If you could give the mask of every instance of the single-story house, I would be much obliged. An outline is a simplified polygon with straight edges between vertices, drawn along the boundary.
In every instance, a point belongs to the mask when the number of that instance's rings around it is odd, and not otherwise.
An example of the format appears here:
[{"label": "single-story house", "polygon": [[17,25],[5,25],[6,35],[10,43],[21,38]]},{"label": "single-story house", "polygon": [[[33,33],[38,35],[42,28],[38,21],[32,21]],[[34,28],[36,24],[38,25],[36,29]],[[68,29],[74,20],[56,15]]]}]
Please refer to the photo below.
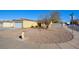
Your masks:
[{"label": "single-story house", "polygon": [[12,21],[7,21],[3,22],[3,28],[14,28],[15,23]]},{"label": "single-story house", "polygon": [[26,19],[23,19],[23,28],[28,28],[37,26],[37,22],[35,21],[30,20]]},{"label": "single-story house", "polygon": [[37,22],[32,20],[21,18],[22,19],[14,20],[2,21],[0,21],[0,27],[7,28],[29,28],[37,26]]},{"label": "single-story house", "polygon": [[1,20],[0,22],[0,28],[4,27],[3,26],[3,22]]},{"label": "single-story house", "polygon": [[37,22],[32,20],[22,18],[18,20],[13,20],[15,23],[15,28],[29,28],[37,26]]}]

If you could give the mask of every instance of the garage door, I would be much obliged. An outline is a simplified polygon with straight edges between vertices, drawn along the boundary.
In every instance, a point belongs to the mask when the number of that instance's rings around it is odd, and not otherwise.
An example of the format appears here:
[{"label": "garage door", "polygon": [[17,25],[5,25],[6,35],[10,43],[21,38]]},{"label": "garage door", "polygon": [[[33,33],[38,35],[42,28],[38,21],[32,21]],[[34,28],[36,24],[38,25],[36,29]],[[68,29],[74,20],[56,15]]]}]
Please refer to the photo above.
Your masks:
[{"label": "garage door", "polygon": [[15,26],[17,28],[22,28],[22,23],[16,23]]}]

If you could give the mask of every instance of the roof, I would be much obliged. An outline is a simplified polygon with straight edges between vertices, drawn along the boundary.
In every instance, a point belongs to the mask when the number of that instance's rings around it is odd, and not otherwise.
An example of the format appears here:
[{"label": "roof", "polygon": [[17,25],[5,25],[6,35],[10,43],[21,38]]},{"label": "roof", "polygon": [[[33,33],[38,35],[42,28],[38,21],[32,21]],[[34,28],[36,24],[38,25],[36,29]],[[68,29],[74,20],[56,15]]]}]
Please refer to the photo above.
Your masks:
[{"label": "roof", "polygon": [[7,22],[14,22],[19,23],[23,21],[24,20],[36,22],[36,21],[28,19],[22,18],[18,19],[16,19],[10,20],[0,20],[0,23]]},{"label": "roof", "polygon": [[18,19],[22,21],[24,20],[36,22],[36,21],[28,19],[22,18]]},{"label": "roof", "polygon": [[14,22],[11,20],[0,20],[0,23],[7,22]]}]

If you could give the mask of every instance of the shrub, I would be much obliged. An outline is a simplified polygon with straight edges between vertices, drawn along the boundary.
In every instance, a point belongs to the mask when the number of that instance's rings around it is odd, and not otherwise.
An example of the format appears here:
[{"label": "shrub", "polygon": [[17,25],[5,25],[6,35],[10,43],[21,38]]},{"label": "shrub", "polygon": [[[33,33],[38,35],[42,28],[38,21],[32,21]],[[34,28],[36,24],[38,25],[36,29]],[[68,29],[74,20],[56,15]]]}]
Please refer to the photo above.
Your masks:
[{"label": "shrub", "polygon": [[34,28],[34,26],[31,26],[31,28]]}]

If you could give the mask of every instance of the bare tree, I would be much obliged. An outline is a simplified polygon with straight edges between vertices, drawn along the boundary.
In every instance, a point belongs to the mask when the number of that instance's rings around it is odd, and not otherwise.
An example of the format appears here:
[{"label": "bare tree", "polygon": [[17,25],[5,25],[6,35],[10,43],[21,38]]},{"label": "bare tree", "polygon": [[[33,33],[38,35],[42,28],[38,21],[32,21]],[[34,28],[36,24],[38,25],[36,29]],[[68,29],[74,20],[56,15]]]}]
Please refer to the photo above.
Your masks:
[{"label": "bare tree", "polygon": [[41,27],[41,23],[40,20],[37,21],[38,27],[42,28]]},{"label": "bare tree", "polygon": [[46,30],[47,29],[50,23],[49,19],[50,19],[49,15],[45,14],[44,14],[39,17],[38,26],[40,22],[40,24],[44,24],[46,26]]},{"label": "bare tree", "polygon": [[45,24],[46,26],[46,30],[48,28],[51,21],[53,22],[51,23],[59,23],[60,21],[60,16],[59,12],[52,12],[49,14],[44,14],[39,17],[40,22],[41,24]]},{"label": "bare tree", "polygon": [[45,14],[43,18],[43,22],[46,26],[46,30],[47,29],[50,23],[50,15],[46,14],[46,16]]},{"label": "bare tree", "polygon": [[56,11],[54,12],[52,12],[50,16],[51,16],[50,19],[53,23],[59,23],[60,21],[60,13]]}]

